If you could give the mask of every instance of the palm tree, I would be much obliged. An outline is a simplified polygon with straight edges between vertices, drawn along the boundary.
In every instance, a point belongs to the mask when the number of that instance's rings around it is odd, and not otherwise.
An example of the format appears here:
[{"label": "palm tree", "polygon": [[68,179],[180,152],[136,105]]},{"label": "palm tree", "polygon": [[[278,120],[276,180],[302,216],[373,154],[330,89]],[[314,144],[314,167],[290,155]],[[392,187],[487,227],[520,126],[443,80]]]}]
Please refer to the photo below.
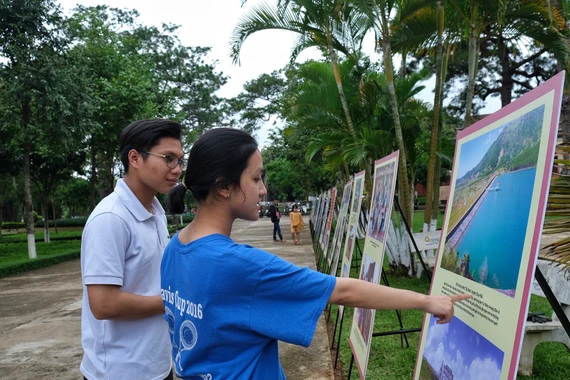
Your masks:
[{"label": "palm tree", "polygon": [[483,30],[484,30],[495,21],[500,9],[500,2],[493,0],[448,0],[450,13],[450,17],[457,21],[456,27],[459,31],[462,29],[467,36],[468,44],[468,81],[465,108],[464,127],[469,126],[472,122],[472,109],[480,49],[480,41]]},{"label": "palm tree", "polygon": [[351,48],[347,45],[359,46],[364,36],[364,30],[360,25],[362,20],[349,18],[351,14],[348,4],[342,0],[285,0],[278,2],[277,8],[263,3],[251,9],[249,14],[242,16],[234,30],[230,41],[231,49],[230,55],[235,63],[239,63],[239,54],[245,40],[252,34],[260,31],[274,29],[285,30],[297,33],[299,36],[292,53],[291,59],[293,62],[300,52],[310,47],[318,47],[330,60],[343,110],[347,129],[354,140],[358,138],[348,106],[338,65],[337,51],[347,56],[351,54]]},{"label": "palm tree", "polygon": [[404,141],[400,119],[398,101],[395,89],[394,80],[395,76],[392,58],[393,53],[391,39],[392,38],[393,16],[397,11],[400,2],[396,0],[384,0],[362,1],[356,0],[352,2],[359,13],[367,17],[369,21],[363,24],[369,26],[374,31],[377,50],[381,50],[383,54],[383,59],[384,73],[388,89],[389,101],[397,147],[399,151],[398,180],[398,192],[403,214],[407,221],[412,221],[413,212],[410,181],[408,174],[408,169],[407,150]]},{"label": "palm tree", "polygon": [[[289,108],[288,122],[294,123],[292,128],[312,131],[313,137],[307,148],[307,159],[311,159],[321,154],[333,171],[350,173],[361,169],[366,162],[370,167],[374,160],[385,156],[394,151],[397,145],[394,132],[393,114],[390,105],[390,99],[387,77],[377,71],[354,66],[354,62],[348,60],[341,63],[339,67],[344,78],[347,91],[347,101],[354,119],[359,139],[354,141],[348,132],[337,127],[342,119],[342,111],[338,97],[332,97],[334,82],[330,67],[324,63],[314,62],[301,65],[301,74],[305,78],[291,97],[292,101]],[[424,88],[418,84],[427,78],[429,71],[423,70],[405,77],[395,76],[395,88],[402,130],[404,147],[410,152],[408,159],[415,158],[414,149],[417,137],[421,135],[420,128],[425,127],[428,113],[428,106],[414,98]],[[367,191],[370,195],[372,189],[371,170],[367,169]],[[393,249],[395,257],[410,254],[408,249]],[[411,262],[401,258],[394,266],[398,267],[403,262]],[[413,159],[410,163],[410,170],[415,166]],[[348,171],[342,166],[346,164],[350,167]],[[413,179],[413,170],[410,171]]]},{"label": "palm tree", "polygon": [[344,79],[347,105],[355,121],[356,139],[343,127],[344,123],[343,107],[336,93],[335,77],[329,64],[322,62],[308,62],[300,65],[297,71],[292,75],[296,76],[294,82],[298,83],[286,105],[285,116],[293,131],[310,131],[313,137],[307,147],[307,160],[312,160],[318,155],[322,155],[330,170],[343,173],[342,182],[346,182],[352,172],[366,169],[369,176],[374,160],[388,154],[392,146],[392,139],[388,133],[379,133],[377,125],[373,122],[376,105],[373,98],[365,99],[366,91],[362,83],[363,67],[359,67],[358,60],[348,59],[338,64],[339,72]]},{"label": "palm tree", "polygon": [[[437,203],[439,196],[438,158],[436,148],[438,144],[438,135],[441,101],[441,90],[445,77],[446,65],[440,63],[449,58],[449,46],[459,46],[464,39],[458,33],[462,30],[469,30],[469,62],[468,95],[466,101],[465,127],[470,124],[471,108],[475,85],[474,79],[477,73],[480,39],[484,37],[496,47],[500,68],[501,83],[496,89],[486,88],[483,98],[494,92],[500,92],[503,106],[511,102],[513,93],[514,76],[524,64],[531,62],[548,50],[561,60],[567,59],[568,46],[564,41],[563,33],[559,32],[560,18],[553,14],[550,25],[546,3],[542,0],[518,1],[507,1],[491,3],[483,1],[463,2],[455,0],[448,0],[446,9],[443,0],[437,1],[412,0],[405,3],[400,9],[400,25],[395,29],[394,46],[400,51],[415,51],[419,53],[426,51],[435,53],[436,79],[430,160],[428,172],[426,208],[424,229],[428,228],[428,223],[432,225],[437,215]],[[536,44],[537,50],[525,56],[517,46],[524,43],[526,47]],[[511,58],[516,51],[518,57],[523,56],[515,61]],[[443,55],[444,45],[448,46],[448,54]],[[485,16],[478,19],[477,14]]]},{"label": "palm tree", "polygon": [[443,62],[444,40],[444,23],[445,17],[444,0],[437,0],[435,4],[431,1],[418,0],[404,3],[400,10],[400,18],[401,22],[396,31],[397,50],[418,49],[435,35],[435,71],[436,79],[434,91],[434,101],[428,166],[427,179],[427,192],[424,217],[424,231],[436,230],[437,225],[437,218],[439,195],[440,173],[440,162],[437,153],[440,137],[440,117],[442,105],[442,92],[445,79]]}]

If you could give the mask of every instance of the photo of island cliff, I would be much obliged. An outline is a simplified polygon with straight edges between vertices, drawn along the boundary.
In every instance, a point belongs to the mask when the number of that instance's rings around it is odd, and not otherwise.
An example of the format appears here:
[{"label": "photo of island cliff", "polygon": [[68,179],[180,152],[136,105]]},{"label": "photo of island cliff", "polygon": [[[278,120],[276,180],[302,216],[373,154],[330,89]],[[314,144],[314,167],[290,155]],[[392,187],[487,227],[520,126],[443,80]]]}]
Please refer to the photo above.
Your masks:
[{"label": "photo of island cliff", "polygon": [[533,193],[545,108],[540,106],[507,123],[461,145],[460,155],[456,158],[454,192],[449,215],[446,241],[441,262],[441,267],[507,295],[514,297],[519,274]]}]

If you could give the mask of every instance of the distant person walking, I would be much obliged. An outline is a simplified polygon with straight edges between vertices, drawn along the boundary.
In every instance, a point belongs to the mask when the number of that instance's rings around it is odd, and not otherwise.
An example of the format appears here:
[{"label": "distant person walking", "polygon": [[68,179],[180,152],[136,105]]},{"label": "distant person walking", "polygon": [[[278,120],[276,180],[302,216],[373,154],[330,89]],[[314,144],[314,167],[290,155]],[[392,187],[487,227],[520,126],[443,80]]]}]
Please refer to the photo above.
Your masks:
[{"label": "distant person walking", "polygon": [[[283,238],[280,227],[280,212],[278,206],[279,203],[277,199],[274,199],[272,205],[270,205],[269,210],[269,214],[272,222],[274,226],[273,231],[273,239],[276,243],[278,241],[283,242]],[[280,240],[277,240],[277,235],[278,235]]]},{"label": "distant person walking", "polygon": [[[273,241],[278,241],[282,242],[283,240],[283,235],[281,235],[281,226],[279,223],[281,220],[281,213],[279,210],[279,202],[277,199],[273,199],[273,203],[269,208],[269,216],[271,219],[272,224],[273,222]],[[279,240],[277,240],[277,235],[279,235]]]},{"label": "distant person walking", "polygon": [[291,232],[293,241],[295,245],[300,245],[300,236],[302,228],[304,224],[301,211],[300,211],[298,206],[294,204],[292,211],[290,212],[290,216]]}]

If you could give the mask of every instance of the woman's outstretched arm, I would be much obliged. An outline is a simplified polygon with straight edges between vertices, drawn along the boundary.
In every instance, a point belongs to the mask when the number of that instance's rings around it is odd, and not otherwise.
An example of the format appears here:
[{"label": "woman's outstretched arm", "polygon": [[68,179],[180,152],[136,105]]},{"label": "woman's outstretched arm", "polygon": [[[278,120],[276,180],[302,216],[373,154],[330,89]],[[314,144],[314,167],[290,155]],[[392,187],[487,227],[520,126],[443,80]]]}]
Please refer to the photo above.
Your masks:
[{"label": "woman's outstretched arm", "polygon": [[471,295],[465,294],[450,296],[431,296],[411,291],[374,284],[369,282],[351,278],[337,278],[336,285],[329,299],[329,303],[371,309],[378,309],[382,310],[391,309],[419,309],[434,315],[438,319],[437,323],[446,323],[450,321],[454,314],[454,303],[460,301],[471,298]]}]

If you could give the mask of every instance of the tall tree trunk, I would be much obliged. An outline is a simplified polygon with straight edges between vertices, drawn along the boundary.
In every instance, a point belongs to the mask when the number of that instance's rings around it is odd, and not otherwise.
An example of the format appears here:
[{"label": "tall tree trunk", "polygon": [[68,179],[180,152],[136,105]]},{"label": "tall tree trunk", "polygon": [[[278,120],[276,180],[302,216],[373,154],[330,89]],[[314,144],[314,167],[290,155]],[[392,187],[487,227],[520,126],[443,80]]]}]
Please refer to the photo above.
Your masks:
[{"label": "tall tree trunk", "polygon": [[[35,235],[33,215],[33,209],[31,188],[30,167],[30,162],[31,144],[28,133],[26,134],[24,144],[24,160],[23,164],[24,174],[24,219],[26,228],[28,245],[28,254],[30,259],[34,259],[37,257],[35,241]],[[26,106],[25,108],[30,109]]]},{"label": "tall tree trunk", "polygon": [[406,51],[402,51],[404,52],[401,52],[401,66],[399,72],[400,70],[400,76],[403,78],[407,77],[406,76],[407,55]]},{"label": "tall tree trunk", "polygon": [[98,174],[99,182],[99,195],[101,199],[112,193],[114,185],[113,166],[113,155],[104,157],[101,163],[103,166],[103,170],[99,170],[99,176]]},{"label": "tall tree trunk", "polygon": [[54,225],[55,234],[58,234],[57,217],[56,218],[55,202],[53,198],[49,201],[51,201],[52,210]]},{"label": "tall tree trunk", "polygon": [[391,111],[392,113],[397,144],[399,151],[398,180],[398,191],[400,199],[400,203],[405,217],[407,221],[411,221],[413,208],[410,193],[410,188],[407,165],[407,157],[399,115],[398,102],[394,82],[394,75],[392,61],[390,40],[388,36],[384,36],[383,44],[383,48],[385,71],[390,98]]},{"label": "tall tree trunk", "polygon": [[444,7],[443,0],[436,1],[436,9],[438,33],[436,49],[435,69],[436,77],[433,114],[430,143],[430,149],[428,163],[426,198],[424,217],[424,225],[423,229],[425,232],[435,230],[432,225],[432,208],[437,209],[439,200],[435,196],[435,182],[440,180],[436,178],[437,154],[439,144],[440,130],[440,116],[441,112],[443,80],[442,76],[443,46],[444,16]]},{"label": "tall tree trunk", "polygon": [[498,52],[502,70],[501,77],[501,86],[500,90],[501,102],[501,106],[504,107],[512,102],[512,92],[514,84],[513,82],[509,58],[509,53],[505,43],[502,37],[503,36],[499,36],[498,47]]},{"label": "tall tree trunk", "polygon": [[351,117],[350,112],[344,91],[339,67],[338,65],[336,52],[332,46],[332,40],[330,40],[330,35],[326,38],[329,39],[328,48],[329,53],[331,61],[332,68],[340,98],[348,128],[349,132],[355,141],[357,140],[357,134]]},{"label": "tall tree trunk", "polygon": [[92,136],[91,141],[90,153],[91,159],[91,174],[89,182],[89,203],[90,211],[94,210],[95,206],[95,197],[97,178],[97,151],[96,151],[94,138]]},{"label": "tall tree trunk", "polygon": [[[436,208],[432,210],[432,223],[435,223],[436,227],[434,230],[437,228],[437,219],[439,212],[440,197],[441,179],[441,158],[438,154],[436,164],[436,172],[434,184],[434,196]],[[443,83],[445,83],[447,76],[447,71],[449,58],[451,54],[452,47],[449,43],[445,43],[444,49],[445,53],[442,58],[442,71],[441,75],[442,81],[440,111],[443,107]],[[441,111],[440,113],[440,118],[439,135],[438,140],[441,145],[443,130],[445,123],[441,116]],[[439,147],[438,149],[440,152],[441,150]]]},{"label": "tall tree trunk", "polygon": [[[385,74],[387,82],[397,144],[399,151],[398,178],[398,187],[399,201],[402,211],[402,215],[408,223],[412,223],[413,213],[413,207],[411,197],[411,189],[408,174],[406,151],[400,122],[398,104],[394,81],[394,71],[392,61],[391,42],[388,27],[388,19],[382,10],[381,15],[383,31],[382,42],[385,70]],[[399,260],[402,265],[409,265],[408,270],[410,275],[415,274],[415,268],[413,264],[413,255],[406,240],[406,244],[398,245],[395,251],[403,258]],[[405,227],[402,222],[399,228],[399,233],[406,234]]]},{"label": "tall tree trunk", "polygon": [[49,206],[49,198],[46,191],[46,194],[42,197],[44,198],[42,202],[42,212],[44,220],[44,242],[48,243],[50,242],[49,223],[49,214],[48,210]]},{"label": "tall tree trunk", "polygon": [[476,2],[473,6],[474,8],[471,15],[471,20],[468,43],[468,85],[467,89],[466,100],[464,124],[464,128],[472,124],[472,109],[474,94],[474,90],[477,70],[478,48],[478,39],[479,37],[476,28],[478,9]]}]

